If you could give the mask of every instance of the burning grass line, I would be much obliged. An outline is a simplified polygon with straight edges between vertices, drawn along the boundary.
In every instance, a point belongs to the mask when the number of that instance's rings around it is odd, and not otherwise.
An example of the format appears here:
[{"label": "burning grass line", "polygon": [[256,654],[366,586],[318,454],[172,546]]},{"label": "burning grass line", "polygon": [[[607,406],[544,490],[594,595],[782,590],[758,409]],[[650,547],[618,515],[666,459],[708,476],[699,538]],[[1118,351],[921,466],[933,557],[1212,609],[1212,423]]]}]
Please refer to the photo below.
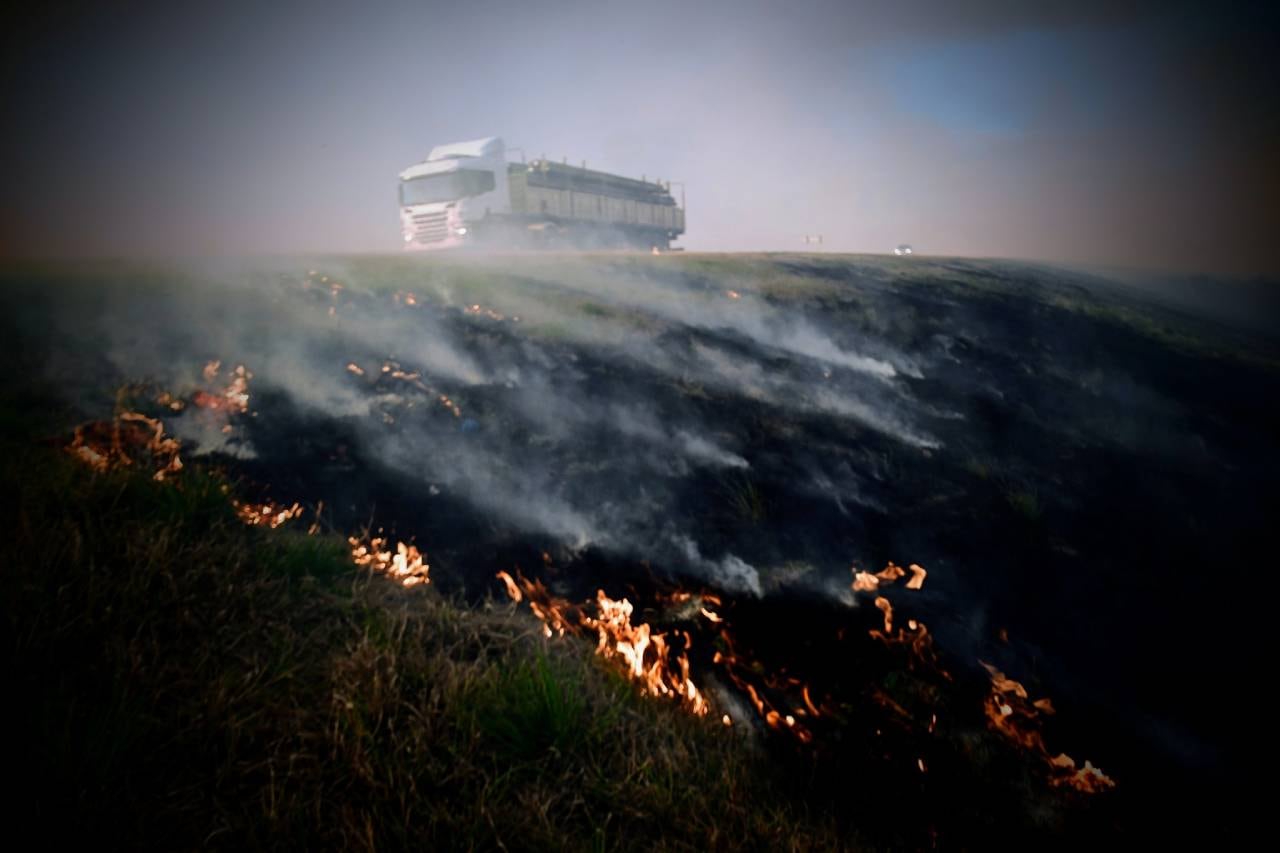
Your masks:
[{"label": "burning grass line", "polygon": [[687,632],[683,633],[684,642],[678,650],[668,643],[668,633],[653,633],[648,623],[632,624],[633,605],[626,599],[611,600],[601,589],[597,591],[594,617],[586,609],[551,595],[538,580],[530,581],[518,573],[515,579],[504,570],[497,574],[513,602],[527,601],[532,612],[543,624],[543,636],[587,635],[594,632],[597,637],[596,655],[613,662],[633,681],[639,684],[649,696],[670,698],[696,716],[707,716],[710,706],[700,690],[689,677],[688,651],[692,640]]},{"label": "burning grass line", "polygon": [[[989,674],[992,686],[983,704],[988,725],[1040,761],[1054,787],[1068,787],[1085,794],[1099,793],[1115,788],[1115,782],[1088,761],[1079,768],[1074,759],[1062,753],[1055,756],[1048,750],[1040,730],[1042,716],[1055,713],[1051,702],[1046,698],[1032,700],[1025,687],[984,661],[979,661]],[[900,628],[893,632],[893,606],[886,597],[876,594],[874,604],[883,614],[884,630],[872,629],[870,635],[890,646],[904,647],[909,651],[908,667],[924,666],[949,680],[951,675],[940,667],[931,636],[924,624],[915,619],[907,619],[907,629]],[[853,592],[875,593],[905,576],[907,572],[891,562],[875,575],[853,568]],[[928,573],[917,564],[910,564],[911,577],[904,586],[908,589],[920,590]],[[912,715],[882,692],[877,694],[877,701],[907,719]],[[935,715],[928,728],[931,734],[936,726]]]}]

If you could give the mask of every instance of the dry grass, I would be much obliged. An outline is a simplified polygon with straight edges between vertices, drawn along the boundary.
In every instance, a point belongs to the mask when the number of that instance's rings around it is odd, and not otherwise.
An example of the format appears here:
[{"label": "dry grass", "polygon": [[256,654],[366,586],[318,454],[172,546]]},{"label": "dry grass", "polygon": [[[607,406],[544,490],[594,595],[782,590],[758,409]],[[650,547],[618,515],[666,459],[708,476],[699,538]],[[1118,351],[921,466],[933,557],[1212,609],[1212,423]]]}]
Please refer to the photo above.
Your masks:
[{"label": "dry grass", "polygon": [[442,599],[430,588],[410,592],[351,568],[340,541],[240,527],[217,477],[190,470],[172,487],[125,473],[94,475],[52,449],[33,454],[9,445],[5,473],[20,509],[5,516],[0,561],[0,648],[9,687],[5,711],[11,777],[25,782],[12,806],[49,841],[87,840],[122,847],[529,849],[817,849],[849,846],[830,820],[811,817],[793,796],[779,792],[749,744],[704,721],[642,697],[577,642],[543,640],[536,624],[504,604],[469,610]]}]

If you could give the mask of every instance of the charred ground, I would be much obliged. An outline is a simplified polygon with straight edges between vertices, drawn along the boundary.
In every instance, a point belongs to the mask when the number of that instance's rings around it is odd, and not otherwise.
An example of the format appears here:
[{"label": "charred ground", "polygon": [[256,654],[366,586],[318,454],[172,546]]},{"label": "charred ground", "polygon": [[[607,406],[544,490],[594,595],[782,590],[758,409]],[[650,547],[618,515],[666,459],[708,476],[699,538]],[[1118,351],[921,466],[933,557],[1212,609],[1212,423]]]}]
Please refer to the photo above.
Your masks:
[{"label": "charred ground", "polygon": [[[893,842],[969,841],[1005,828],[1085,834],[1134,826],[1151,805],[1194,800],[1234,784],[1252,735],[1232,725],[1215,684],[1249,675],[1248,651],[1230,655],[1202,638],[1216,626],[1207,585],[1250,563],[1265,545],[1280,423],[1269,405],[1280,386],[1276,340],[1186,315],[1100,278],[1016,263],[785,256],[461,259],[335,258],[191,271],[10,271],[7,283],[9,337],[20,342],[20,385],[34,378],[82,419],[109,415],[122,385],[131,402],[194,388],[207,361],[250,368],[251,412],[222,428],[190,411],[169,417],[174,432],[256,498],[269,496],[317,507],[324,526],[346,534],[372,524],[413,540],[429,555],[434,586],[475,605],[499,591],[494,572],[518,568],[569,600],[587,600],[597,588],[632,598],[656,627],[693,632],[695,669],[715,687],[714,627],[672,612],[665,597],[678,588],[719,593],[739,651],[762,672],[800,678],[821,701],[812,749],[783,738],[767,747],[834,812],[854,801],[899,815],[908,796],[927,817]],[[1093,760],[1121,783],[1101,807],[1048,795],[1025,764],[984,740],[982,659],[1058,705],[1047,735],[1055,748]],[[899,616],[928,624],[952,682],[866,640],[881,614],[850,591],[850,565],[873,572],[890,561],[925,565],[929,579],[920,593],[888,593]],[[1230,639],[1246,651],[1261,633],[1261,605],[1240,593]],[[897,732],[877,733],[888,697],[910,718]],[[932,712],[943,719],[941,735],[921,731]],[[976,785],[989,802],[954,795]]]}]

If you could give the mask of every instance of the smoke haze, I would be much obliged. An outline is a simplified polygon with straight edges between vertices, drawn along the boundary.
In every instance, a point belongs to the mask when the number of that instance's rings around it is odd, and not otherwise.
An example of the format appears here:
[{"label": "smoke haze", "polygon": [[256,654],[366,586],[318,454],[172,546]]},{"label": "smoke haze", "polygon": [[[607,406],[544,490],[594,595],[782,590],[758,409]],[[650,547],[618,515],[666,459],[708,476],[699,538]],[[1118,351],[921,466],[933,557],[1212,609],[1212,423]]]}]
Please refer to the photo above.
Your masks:
[{"label": "smoke haze", "polygon": [[690,208],[687,248],[706,250],[799,250],[804,234],[822,234],[826,250],[884,252],[905,239],[930,254],[1020,257],[1181,270],[1258,274],[1279,272],[1276,81],[1268,35],[1276,30],[1275,10],[1260,4],[1216,11],[1193,3],[830,3],[548,3],[386,4],[119,4],[86,13],[53,4],[7,22],[3,90],[11,122],[0,144],[10,175],[0,227],[0,251],[9,256],[203,255],[397,249],[395,174],[441,142],[498,134],[531,157],[544,154],[620,173],[684,181]]}]

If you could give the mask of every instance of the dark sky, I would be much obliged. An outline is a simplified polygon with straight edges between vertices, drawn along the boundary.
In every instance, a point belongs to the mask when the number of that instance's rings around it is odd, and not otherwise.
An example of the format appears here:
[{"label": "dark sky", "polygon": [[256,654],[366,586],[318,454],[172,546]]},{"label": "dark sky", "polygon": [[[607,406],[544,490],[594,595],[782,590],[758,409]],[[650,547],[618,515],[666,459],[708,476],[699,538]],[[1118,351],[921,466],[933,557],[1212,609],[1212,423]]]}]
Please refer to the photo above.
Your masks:
[{"label": "dark sky", "polygon": [[0,144],[8,178],[0,228],[0,253],[8,256],[225,254],[398,249],[395,175],[439,143],[496,134],[524,150],[619,172],[685,181],[689,203],[688,249],[802,250],[801,235],[822,233],[828,250],[881,252],[904,240],[929,253],[1008,256],[1189,271],[1280,273],[1280,101],[1275,54],[1280,6],[1181,3],[941,2],[631,2],[247,3],[117,2],[88,13],[57,3],[4,20],[3,92],[6,121]]}]

